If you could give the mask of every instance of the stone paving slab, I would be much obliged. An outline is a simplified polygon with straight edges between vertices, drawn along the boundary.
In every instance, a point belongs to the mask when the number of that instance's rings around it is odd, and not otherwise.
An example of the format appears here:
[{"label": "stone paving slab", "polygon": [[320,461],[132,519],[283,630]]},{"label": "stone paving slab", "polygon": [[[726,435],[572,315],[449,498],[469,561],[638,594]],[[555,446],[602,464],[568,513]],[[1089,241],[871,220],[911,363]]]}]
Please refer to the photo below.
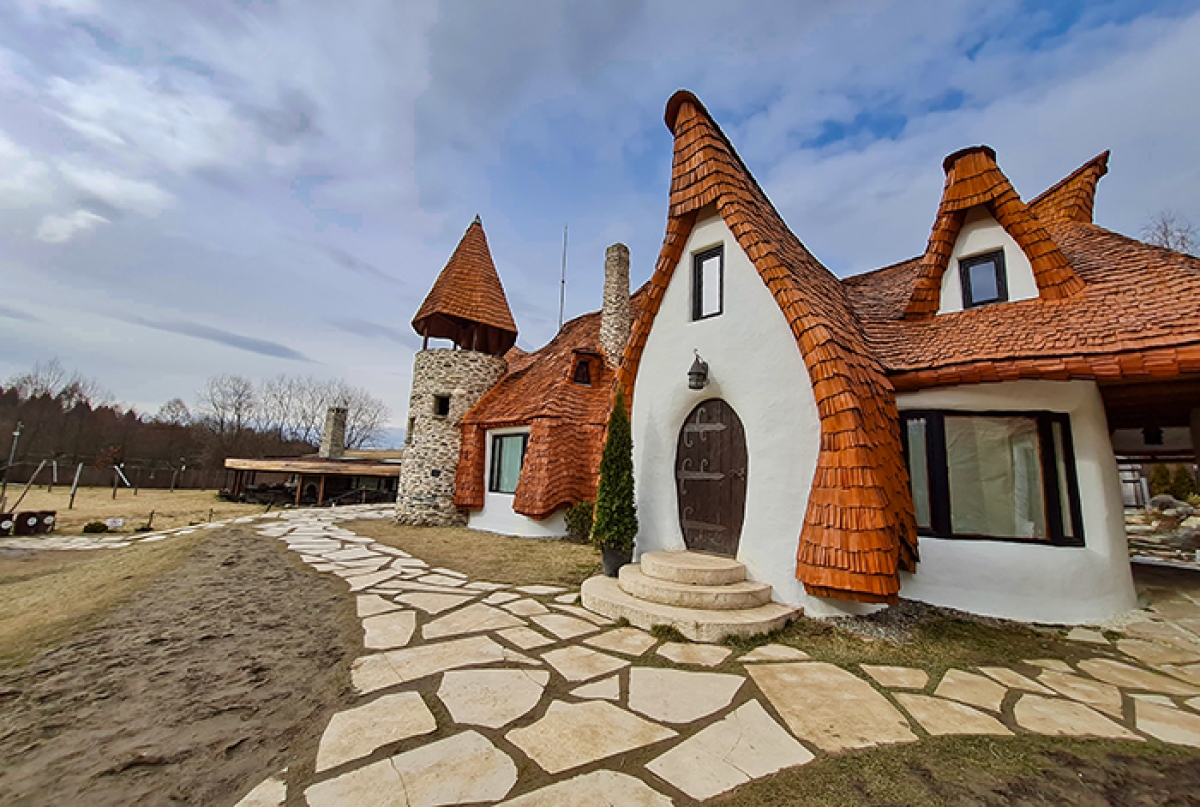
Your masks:
[{"label": "stone paving slab", "polygon": [[752,780],[811,761],[815,756],[792,737],[770,717],[758,701],[750,701],[720,721],[707,727],[647,764],[649,770],[696,800],[706,800]]},{"label": "stone paving slab", "polygon": [[1008,668],[1000,667],[980,667],[980,672],[1002,685],[1009,688],[1045,695],[1054,695],[1053,691],[1021,674]]},{"label": "stone paving slab", "polygon": [[308,807],[346,807],[350,805],[369,805],[373,807],[410,807],[410,803],[405,794],[403,782],[388,758],[367,765],[327,781],[312,785],[304,791]]},{"label": "stone paving slab", "polygon": [[834,665],[822,661],[753,665],[746,668],[752,678],[795,735],[825,751],[832,752],[891,743],[917,741],[907,721],[886,698],[865,681]]},{"label": "stone paving slab", "polygon": [[686,671],[662,668],[634,667],[629,671],[628,704],[630,709],[656,721],[677,724],[690,723],[728,707],[746,679],[739,675]]},{"label": "stone paving slab", "polygon": [[531,621],[561,639],[568,640],[589,634],[597,632],[600,628],[591,622],[585,621],[572,616],[561,614],[547,614],[531,617]]},{"label": "stone paving slab", "polygon": [[1142,738],[1084,704],[1030,694],[1022,694],[1014,708],[1014,717],[1020,727],[1035,733],[1054,736],[1091,736],[1107,738],[1141,740]]},{"label": "stone paving slab", "polygon": [[1200,686],[1200,664],[1188,665],[1168,665],[1160,665],[1159,669],[1174,677],[1193,685]]},{"label": "stone paving slab", "polygon": [[1123,688],[1142,690],[1174,695],[1200,695],[1200,688],[1188,685],[1168,676],[1138,668],[1109,659],[1089,659],[1079,662],[1079,668],[1093,677]]},{"label": "stone paving slab", "polygon": [[602,699],[575,704],[553,701],[541,719],[527,727],[512,730],[506,735],[507,739],[547,772],[555,774],[589,763],[677,736],[676,731],[645,720]]},{"label": "stone paving slab", "polygon": [[1012,734],[1000,721],[970,706],[954,701],[912,693],[897,693],[894,697],[901,707],[922,727],[931,735],[997,735],[1008,736]]},{"label": "stone paving slab", "polygon": [[419,609],[431,615],[436,615],[469,602],[474,598],[470,595],[424,592],[417,591],[396,596],[396,601]]},{"label": "stone paving slab", "polygon": [[551,675],[544,670],[506,669],[468,670],[446,672],[436,694],[445,705],[456,723],[500,728],[528,713],[538,704]]},{"label": "stone paving slab", "polygon": [[520,595],[512,592],[504,591],[499,591],[490,594],[482,600],[483,602],[490,605],[499,605],[519,599]]},{"label": "stone paving slab", "polygon": [[568,614],[593,623],[600,626],[607,626],[615,624],[613,620],[601,615],[578,606],[567,604],[551,603],[551,607],[557,611]]},{"label": "stone paving slab", "polygon": [[382,696],[363,705],[340,712],[333,716],[321,737],[316,758],[316,771],[320,772],[369,755],[382,746],[435,731],[437,727],[436,720],[417,692],[404,692]]},{"label": "stone paving slab", "polygon": [[1140,639],[1122,639],[1117,642],[1117,647],[1122,653],[1146,664],[1154,666],[1164,664],[1181,664],[1194,663],[1200,661],[1200,654],[1194,650],[1161,644],[1155,641],[1148,641]]},{"label": "stone paving slab", "polygon": [[1059,659],[1033,659],[1024,661],[1024,663],[1047,670],[1070,673],[1076,672],[1069,664]]},{"label": "stone paving slab", "polygon": [[739,660],[744,663],[767,662],[803,661],[810,659],[808,654],[796,648],[784,645],[774,644],[769,644],[754,649],[742,656]]},{"label": "stone paving slab", "polygon": [[515,590],[523,594],[534,596],[544,596],[560,594],[566,592],[566,589],[558,586],[544,585],[526,585],[524,586],[518,586]]},{"label": "stone paving slab", "polygon": [[1094,629],[1083,627],[1075,627],[1068,632],[1066,637],[1068,640],[1100,645],[1109,646],[1110,644],[1107,638],[1099,631]]},{"label": "stone paving slab", "polygon": [[545,653],[542,657],[545,662],[549,664],[569,682],[580,682],[611,673],[629,666],[629,661],[578,646],[570,646]]},{"label": "stone paving slab", "polygon": [[928,675],[924,670],[904,667],[880,665],[870,665],[864,664],[860,666],[863,671],[882,686],[892,689],[911,689],[915,690],[924,689],[928,683]]},{"label": "stone paving slab", "polygon": [[437,673],[468,666],[479,666],[508,661],[531,661],[526,657],[507,649],[487,636],[474,636],[359,657],[352,665],[352,682],[361,693],[416,680]]},{"label": "stone paving slab", "polygon": [[1190,714],[1172,706],[1166,706],[1140,699],[1135,701],[1135,723],[1138,730],[1164,742],[1196,748],[1200,748],[1200,715]]},{"label": "stone paving slab", "polygon": [[465,581],[463,579],[443,574],[427,574],[417,578],[418,582],[430,585],[435,585],[445,587],[462,587]]},{"label": "stone paving slab", "polygon": [[951,669],[946,672],[934,693],[936,696],[959,701],[974,706],[998,713],[1002,701],[1007,690],[1002,686],[983,676],[955,669]]},{"label": "stone paving slab", "polygon": [[632,656],[641,656],[651,647],[657,643],[657,639],[644,631],[633,627],[623,627],[583,640],[583,643],[591,647]]},{"label": "stone paving slab", "polygon": [[578,687],[570,692],[572,696],[583,699],[601,699],[615,701],[620,700],[620,676],[614,675],[610,677]]},{"label": "stone paving slab", "polygon": [[369,649],[384,650],[407,646],[416,628],[416,616],[414,611],[399,611],[380,614],[363,618],[362,623],[364,631],[364,646]]},{"label": "stone paving slab", "polygon": [[363,590],[389,579],[395,576],[395,573],[390,571],[381,571],[362,575],[347,577],[346,581],[349,585],[350,591],[355,592]]},{"label": "stone paving slab", "polygon": [[498,636],[524,650],[533,649],[555,643],[557,640],[548,638],[529,627],[515,627],[496,632]]},{"label": "stone paving slab", "polygon": [[283,807],[286,800],[287,786],[281,775],[269,777],[254,788],[237,803],[234,807]]},{"label": "stone paving slab", "polygon": [[1123,706],[1121,692],[1116,686],[1077,675],[1052,671],[1041,673],[1039,680],[1051,689],[1063,696],[1086,704],[1110,715],[1120,718],[1123,713]]},{"label": "stone paving slab", "polygon": [[550,613],[550,611],[544,604],[532,599],[520,599],[513,602],[503,604],[499,607],[517,616],[530,616]]},{"label": "stone paving slab", "polygon": [[524,621],[499,609],[481,603],[477,603],[440,617],[422,627],[422,635],[426,640],[479,632],[525,626]]},{"label": "stone paving slab", "polygon": [[361,618],[392,611],[399,610],[400,606],[376,594],[365,594],[356,597],[356,605],[357,615]]},{"label": "stone paving slab", "polygon": [[670,799],[654,790],[643,782],[628,775],[606,770],[599,770],[553,784],[503,803],[497,807],[601,807],[669,807],[674,803]]},{"label": "stone paving slab", "polygon": [[728,648],[709,644],[666,642],[656,650],[656,654],[679,664],[687,664],[708,667],[713,667],[718,665],[731,655],[732,651]]}]

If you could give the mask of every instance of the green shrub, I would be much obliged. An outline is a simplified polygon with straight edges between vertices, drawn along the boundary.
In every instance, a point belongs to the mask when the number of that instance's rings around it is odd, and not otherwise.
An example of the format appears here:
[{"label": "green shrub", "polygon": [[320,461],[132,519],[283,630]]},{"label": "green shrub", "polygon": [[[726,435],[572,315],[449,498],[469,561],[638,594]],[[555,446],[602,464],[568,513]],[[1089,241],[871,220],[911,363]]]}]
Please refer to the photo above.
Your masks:
[{"label": "green shrub", "polygon": [[1200,509],[1200,493],[1194,493],[1187,498],[1187,503],[1194,508]]},{"label": "green shrub", "polygon": [[1176,499],[1182,501],[1186,501],[1192,495],[1196,493],[1196,482],[1186,465],[1179,465],[1175,469],[1168,492]]},{"label": "green shrub", "polygon": [[1163,464],[1155,464],[1151,471],[1149,481],[1151,496],[1157,496],[1171,493],[1172,476],[1168,467]]},{"label": "green shrub", "polygon": [[627,552],[632,551],[638,528],[634,490],[631,430],[623,391],[618,387],[609,420],[606,440],[600,466],[600,474],[592,533],[593,543],[599,548]]},{"label": "green shrub", "polygon": [[84,525],[82,532],[86,534],[95,533],[103,533],[108,532],[109,528],[103,521],[92,521]]},{"label": "green shrub", "polygon": [[568,539],[573,542],[580,543],[585,543],[589,540],[592,529],[594,513],[594,503],[589,501],[582,501],[568,508],[565,513],[565,519]]}]

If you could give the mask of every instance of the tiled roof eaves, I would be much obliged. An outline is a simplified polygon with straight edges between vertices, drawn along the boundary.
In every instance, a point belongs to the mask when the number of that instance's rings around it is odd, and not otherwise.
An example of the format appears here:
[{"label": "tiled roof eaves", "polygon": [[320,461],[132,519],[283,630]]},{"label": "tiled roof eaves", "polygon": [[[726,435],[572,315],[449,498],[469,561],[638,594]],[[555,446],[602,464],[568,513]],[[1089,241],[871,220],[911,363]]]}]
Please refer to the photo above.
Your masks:
[{"label": "tiled roof eaves", "polygon": [[668,103],[667,122],[675,137],[670,206],[663,244],[642,312],[637,317],[621,369],[620,382],[633,396],[638,364],[655,316],[700,208],[713,204],[772,293],[790,325],[814,387],[821,424],[821,446],[797,554],[797,576],[811,593],[872,602],[895,602],[899,589],[898,570],[915,570],[916,554],[915,524],[900,443],[893,389],[871,354],[839,281],[808,252],[779,216],[711,117],[691,93],[679,92]]},{"label": "tiled roof eaves", "polygon": [[456,320],[479,323],[509,334],[515,339],[517,328],[496,270],[482,225],[477,218],[468,228],[413,319],[413,327],[420,333],[422,323],[439,315]]}]

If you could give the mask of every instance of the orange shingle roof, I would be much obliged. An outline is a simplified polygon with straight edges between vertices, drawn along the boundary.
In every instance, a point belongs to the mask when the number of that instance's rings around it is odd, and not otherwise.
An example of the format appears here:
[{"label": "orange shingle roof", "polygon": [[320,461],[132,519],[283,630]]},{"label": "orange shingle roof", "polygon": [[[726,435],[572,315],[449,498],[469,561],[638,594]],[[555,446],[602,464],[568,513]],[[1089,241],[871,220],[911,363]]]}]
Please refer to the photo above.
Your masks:
[{"label": "orange shingle roof", "polygon": [[[509,372],[465,415],[463,446],[456,478],[456,506],[474,510],[483,507],[485,487],[485,432],[489,429],[527,425],[531,427],[529,442],[513,504],[514,511],[541,520],[564,506],[595,498],[599,463],[612,396],[615,375],[602,359],[599,345],[600,313],[596,311],[567,322],[551,342],[539,350],[527,354],[515,348],[508,354]],[[591,385],[577,384],[572,379],[577,361],[589,361]]]},{"label": "orange shingle roof", "polygon": [[797,576],[811,594],[876,602],[895,602],[899,589],[898,571],[916,569],[917,545],[907,471],[902,454],[893,389],[862,335],[840,282],[813,257],[784,223],[713,119],[691,92],[680,91],[670,99],[665,119],[675,138],[669,215],[663,245],[619,372],[620,383],[636,397],[637,368],[655,317],[700,208],[714,204],[778,303],[790,325],[812,381],[821,421],[821,446],[798,548]]},{"label": "orange shingle roof", "polygon": [[[517,329],[491,255],[480,219],[476,217],[465,233],[412,321],[413,328],[422,335],[452,339],[467,348],[482,350],[499,355],[509,349],[516,341]],[[477,338],[480,342],[464,341]]]},{"label": "orange shingle roof", "polygon": [[1060,299],[1079,292],[1083,284],[1040,221],[1022,201],[995,161],[995,151],[986,145],[961,150],[947,157],[944,163],[946,181],[938,213],[905,313],[906,317],[916,319],[933,317],[939,309],[942,278],[969,208],[983,205],[1014,239],[1029,258],[1041,297],[1045,299]]}]

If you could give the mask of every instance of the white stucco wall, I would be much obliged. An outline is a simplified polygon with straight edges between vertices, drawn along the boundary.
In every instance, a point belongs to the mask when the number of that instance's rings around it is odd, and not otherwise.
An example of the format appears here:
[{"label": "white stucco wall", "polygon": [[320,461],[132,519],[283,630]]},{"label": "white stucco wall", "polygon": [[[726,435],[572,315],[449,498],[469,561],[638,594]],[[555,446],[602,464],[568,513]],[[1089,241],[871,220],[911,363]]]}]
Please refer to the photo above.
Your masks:
[{"label": "white stucco wall", "polygon": [[483,509],[469,512],[468,528],[509,535],[540,538],[561,537],[567,534],[564,512],[561,510],[540,521],[515,512],[512,507],[514,494],[495,493],[487,490],[491,465],[492,439],[493,435],[530,433],[529,426],[487,430],[485,440],[485,496]]},{"label": "white stucco wall", "polygon": [[1039,297],[1039,291],[1029,259],[1011,235],[980,205],[968,212],[954,247],[946,270],[943,274],[939,314],[963,311],[963,299],[959,260],[1003,248],[1007,278],[1008,301],[1015,301]]},{"label": "white stucco wall", "polygon": [[[796,552],[819,450],[819,419],[807,369],[783,313],[723,220],[716,216],[697,222],[666,292],[643,352],[635,382],[632,421],[636,491],[640,529],[634,549],[639,556],[644,551],[685,549],[678,513],[674,463],[679,432],[685,418],[700,401],[721,397],[736,411],[744,426],[748,456],[746,508],[738,555],[751,579],[771,584],[776,601],[802,605],[812,615],[861,610],[857,604],[808,598],[795,576]],[[724,244],[724,312],[717,317],[691,322],[691,270],[693,254]],[[688,389],[687,372],[693,361],[693,348],[709,363],[709,385],[699,392]]]},{"label": "white stucco wall", "polygon": [[1136,607],[1125,536],[1121,488],[1100,393],[1093,381],[1054,382],[1029,380],[932,389],[898,395],[899,410],[923,409],[1017,411],[1043,410],[1070,414],[1086,546],[1074,548],[995,541],[921,538],[917,573],[902,575],[901,597],[987,615],[1027,621],[1066,624],[1095,623]]}]

